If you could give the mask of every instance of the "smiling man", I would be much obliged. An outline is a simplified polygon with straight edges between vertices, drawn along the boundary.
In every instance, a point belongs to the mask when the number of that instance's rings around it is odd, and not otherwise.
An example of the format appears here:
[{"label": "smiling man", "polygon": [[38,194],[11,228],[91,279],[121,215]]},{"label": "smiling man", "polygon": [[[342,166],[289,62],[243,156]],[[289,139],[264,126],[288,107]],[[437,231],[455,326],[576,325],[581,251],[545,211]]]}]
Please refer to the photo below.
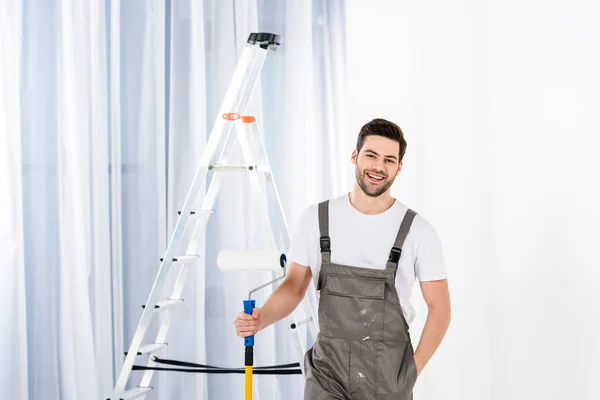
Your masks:
[{"label": "smiling man", "polygon": [[[318,314],[320,332],[314,345],[307,353],[304,360],[306,376],[304,399],[309,400],[372,400],[411,400],[417,378],[439,346],[450,324],[450,299],[440,240],[434,228],[425,219],[391,196],[390,188],[402,168],[402,162],[407,146],[402,130],[395,123],[382,119],[374,119],[361,128],[351,160],[355,167],[356,182],[351,192],[309,207],[304,212],[293,236],[288,256],[290,263],[286,278],[270,297],[262,309],[255,309],[253,315],[238,314],[234,323],[239,336],[249,336],[286,317],[299,305],[312,278],[317,286],[319,301]],[[409,327],[416,314],[410,300],[415,279],[419,281],[421,290],[428,307],[426,323],[416,350],[412,346]]]}]

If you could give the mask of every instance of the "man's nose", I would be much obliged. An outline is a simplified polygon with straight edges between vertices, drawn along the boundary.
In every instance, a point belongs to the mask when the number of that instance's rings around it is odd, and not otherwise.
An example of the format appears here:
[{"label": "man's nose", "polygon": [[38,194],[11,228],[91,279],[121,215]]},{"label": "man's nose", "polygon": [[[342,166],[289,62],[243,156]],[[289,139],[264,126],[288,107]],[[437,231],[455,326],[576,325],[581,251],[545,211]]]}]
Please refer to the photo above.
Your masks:
[{"label": "man's nose", "polygon": [[385,170],[385,166],[383,161],[381,160],[376,160],[374,165],[373,166],[374,169],[380,172],[384,171]]}]

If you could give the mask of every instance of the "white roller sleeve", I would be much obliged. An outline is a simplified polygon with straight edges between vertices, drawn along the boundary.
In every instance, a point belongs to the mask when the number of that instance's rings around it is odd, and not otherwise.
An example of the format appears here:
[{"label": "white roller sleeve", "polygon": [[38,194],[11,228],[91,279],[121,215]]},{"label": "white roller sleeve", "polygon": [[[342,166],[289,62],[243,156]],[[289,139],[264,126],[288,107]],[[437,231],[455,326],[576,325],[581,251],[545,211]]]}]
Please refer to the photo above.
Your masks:
[{"label": "white roller sleeve", "polygon": [[279,251],[250,251],[228,250],[223,250],[218,255],[217,260],[217,264],[220,269],[226,271],[279,271],[283,269],[280,263],[281,256],[283,253]]}]

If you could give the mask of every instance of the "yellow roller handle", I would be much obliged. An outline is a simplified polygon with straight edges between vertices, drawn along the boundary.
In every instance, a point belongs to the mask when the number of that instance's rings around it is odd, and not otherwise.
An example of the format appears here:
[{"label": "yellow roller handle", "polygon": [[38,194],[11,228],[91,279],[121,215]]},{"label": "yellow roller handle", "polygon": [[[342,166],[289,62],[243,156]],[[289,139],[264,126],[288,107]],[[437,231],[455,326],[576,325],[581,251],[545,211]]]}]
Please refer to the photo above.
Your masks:
[{"label": "yellow roller handle", "polygon": [[245,400],[251,400],[252,398],[252,366],[245,366]]}]

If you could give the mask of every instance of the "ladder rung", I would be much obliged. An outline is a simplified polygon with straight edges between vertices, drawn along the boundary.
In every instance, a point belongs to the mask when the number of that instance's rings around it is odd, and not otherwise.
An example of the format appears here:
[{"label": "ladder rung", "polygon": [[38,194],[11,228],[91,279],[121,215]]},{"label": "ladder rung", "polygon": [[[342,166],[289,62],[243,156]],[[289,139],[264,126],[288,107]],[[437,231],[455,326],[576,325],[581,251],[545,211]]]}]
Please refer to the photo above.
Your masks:
[{"label": "ladder rung", "polygon": [[[205,210],[191,211],[190,214],[191,218],[196,217],[196,218],[200,215],[206,214],[210,214],[214,212],[214,210],[210,209],[212,210]],[[181,215],[181,211],[178,211],[178,214]]]},{"label": "ladder rung", "polygon": [[[183,299],[171,299],[169,300],[161,301],[157,303],[154,307],[156,312],[157,311],[161,311],[168,308],[181,304],[183,301]],[[142,305],[142,309],[146,307],[146,305]]]},{"label": "ladder rung", "polygon": [[121,400],[132,399],[134,399],[138,397],[151,391],[153,387],[136,387],[138,388],[131,389],[123,393],[120,397]]},{"label": "ladder rung", "polygon": [[141,355],[155,352],[156,351],[161,349],[167,345],[166,343],[149,343],[151,344],[141,345],[138,351],[138,355]]},{"label": "ladder rung", "polygon": [[312,321],[313,318],[311,317],[309,317],[303,320],[295,322],[297,323],[292,323],[290,327],[292,328],[290,329],[296,329],[296,328],[309,322]]},{"label": "ladder rung", "polygon": [[[137,355],[141,355],[156,352],[156,351],[161,349],[167,345],[166,343],[149,343],[151,344],[141,345],[139,349]],[[128,352],[125,352],[126,356]]]},{"label": "ladder rung", "polygon": [[182,255],[180,256],[176,256],[173,260],[174,262],[183,263],[192,263],[198,260],[199,255]]},{"label": "ladder rung", "polygon": [[209,166],[209,170],[218,171],[228,171],[245,172],[254,171],[256,170],[262,172],[269,172],[270,170],[268,166],[246,165],[233,165],[215,164]]},{"label": "ladder rung", "polygon": [[[174,257],[172,261],[176,263],[190,263],[194,262],[198,259],[199,255],[180,255],[182,256],[178,256]],[[165,259],[161,258],[160,258],[161,263]]]}]

